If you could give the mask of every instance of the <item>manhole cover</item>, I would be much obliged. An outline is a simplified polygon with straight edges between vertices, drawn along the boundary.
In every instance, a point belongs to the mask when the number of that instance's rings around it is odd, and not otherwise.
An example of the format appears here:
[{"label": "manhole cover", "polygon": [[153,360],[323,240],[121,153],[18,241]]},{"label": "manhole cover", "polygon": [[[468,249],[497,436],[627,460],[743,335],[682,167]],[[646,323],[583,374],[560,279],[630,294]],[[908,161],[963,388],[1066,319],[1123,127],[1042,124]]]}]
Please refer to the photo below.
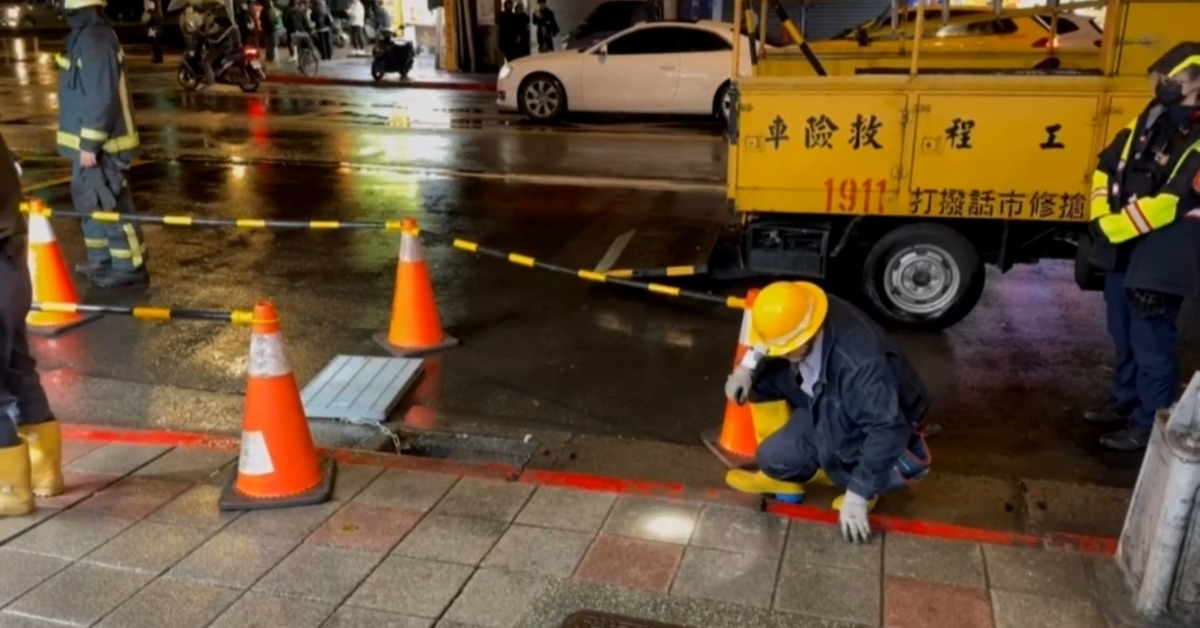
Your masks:
[{"label": "manhole cover", "polygon": [[602,612],[585,610],[574,613],[562,624],[562,628],[688,628],[683,626],[652,621],[633,617],[623,616]]}]

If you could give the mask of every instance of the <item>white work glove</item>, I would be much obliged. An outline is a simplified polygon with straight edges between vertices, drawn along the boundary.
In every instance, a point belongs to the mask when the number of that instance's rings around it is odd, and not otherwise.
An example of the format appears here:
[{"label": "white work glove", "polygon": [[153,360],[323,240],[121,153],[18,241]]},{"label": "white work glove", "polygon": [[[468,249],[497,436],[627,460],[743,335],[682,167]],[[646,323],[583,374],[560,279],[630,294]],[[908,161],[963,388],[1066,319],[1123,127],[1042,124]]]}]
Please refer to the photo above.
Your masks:
[{"label": "white work glove", "polygon": [[848,490],[843,497],[839,520],[841,531],[844,539],[848,542],[860,544],[869,542],[871,533],[868,517],[868,499]]},{"label": "white work glove", "polygon": [[752,384],[753,369],[740,365],[728,376],[725,386],[725,394],[728,399],[740,405],[744,404],[747,400]]}]

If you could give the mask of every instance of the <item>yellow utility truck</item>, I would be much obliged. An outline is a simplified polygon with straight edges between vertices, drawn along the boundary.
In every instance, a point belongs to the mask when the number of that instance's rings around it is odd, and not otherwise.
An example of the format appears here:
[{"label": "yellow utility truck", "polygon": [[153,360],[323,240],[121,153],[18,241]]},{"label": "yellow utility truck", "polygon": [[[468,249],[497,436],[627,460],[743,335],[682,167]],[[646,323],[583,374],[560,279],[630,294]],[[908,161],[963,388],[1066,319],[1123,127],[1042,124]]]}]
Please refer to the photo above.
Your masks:
[{"label": "yellow utility truck", "polygon": [[[727,201],[738,219],[738,267],[751,273],[824,279],[843,288],[851,281],[880,319],[905,328],[941,329],[958,321],[974,308],[985,286],[985,263],[1004,269],[1045,258],[1075,258],[1079,237],[1086,232],[1091,175],[1101,149],[1146,106],[1151,96],[1146,69],[1156,58],[1181,41],[1200,38],[1200,0],[1108,0],[1098,70],[942,68],[926,74],[920,58],[923,11],[918,11],[909,69],[860,70],[854,75],[772,76],[769,65],[756,67],[754,76],[738,76],[734,66],[732,113],[728,133]],[[1062,1],[1050,8],[1068,12],[1072,5]],[[1076,279],[1086,285],[1088,269],[1080,269]],[[742,17],[741,0],[734,19]]]}]

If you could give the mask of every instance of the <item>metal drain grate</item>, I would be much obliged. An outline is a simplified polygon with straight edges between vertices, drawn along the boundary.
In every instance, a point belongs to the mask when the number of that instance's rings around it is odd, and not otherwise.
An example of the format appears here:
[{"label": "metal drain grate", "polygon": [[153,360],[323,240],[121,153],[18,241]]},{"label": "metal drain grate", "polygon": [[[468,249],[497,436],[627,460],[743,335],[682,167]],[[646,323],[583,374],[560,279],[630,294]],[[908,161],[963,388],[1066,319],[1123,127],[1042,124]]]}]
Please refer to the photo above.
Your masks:
[{"label": "metal drain grate", "polygon": [[673,624],[669,624],[633,617],[617,615],[598,611],[583,610],[574,613],[565,620],[561,628],[686,628],[688,627]]}]

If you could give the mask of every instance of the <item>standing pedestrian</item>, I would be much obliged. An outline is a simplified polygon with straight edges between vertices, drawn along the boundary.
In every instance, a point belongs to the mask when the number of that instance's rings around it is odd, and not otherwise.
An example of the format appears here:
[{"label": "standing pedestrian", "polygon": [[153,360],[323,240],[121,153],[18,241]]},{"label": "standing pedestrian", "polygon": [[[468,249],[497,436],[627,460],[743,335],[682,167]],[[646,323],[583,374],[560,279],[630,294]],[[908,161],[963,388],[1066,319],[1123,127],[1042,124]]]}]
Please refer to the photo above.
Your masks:
[{"label": "standing pedestrian", "polygon": [[[57,138],[59,154],[72,160],[71,196],[76,210],[87,214],[98,210],[136,213],[127,177],[131,162],[140,144],[126,82],[123,52],[113,29],[103,12],[103,0],[65,0],[66,20],[71,30],[65,41],[65,54],[56,55],[55,60],[61,71],[58,91],[59,119]],[[76,271],[87,276],[92,285],[103,288],[148,283],[149,275],[146,269],[147,254],[140,224],[127,222],[102,222],[86,219],[82,222],[88,260],[76,266]]]},{"label": "standing pedestrian", "polygon": [[150,41],[152,52],[152,63],[158,65],[164,63],[163,52],[163,48],[161,40],[162,34],[162,27],[164,20],[160,4],[158,0],[145,0],[144,8],[143,23],[147,24],[147,34]]},{"label": "standing pedestrian", "polygon": [[530,17],[526,12],[523,0],[517,0],[514,7],[513,20],[513,26],[516,36],[516,40],[515,44],[518,57],[528,56],[531,51],[530,24]]},{"label": "standing pedestrian", "polygon": [[259,27],[258,38],[258,46],[265,50],[265,58],[267,62],[274,62],[276,59],[279,24],[278,14],[272,0],[257,0],[260,8],[258,18]]},{"label": "standing pedestrian", "polygon": [[32,289],[27,260],[27,227],[19,209],[21,190],[15,159],[0,136],[0,374],[0,516],[23,516],[34,510],[34,496],[49,497],[63,493],[63,480],[61,470],[61,435],[59,423],[53,417],[30,350],[25,322],[32,301]]},{"label": "standing pedestrian", "polygon": [[332,20],[325,0],[315,0],[312,5],[311,18],[315,30],[317,47],[322,60],[331,60],[333,55],[332,34]]},{"label": "standing pedestrian", "polygon": [[366,42],[364,27],[365,23],[365,8],[360,0],[350,0],[347,10],[348,19],[352,49],[356,53],[360,53],[365,50]]},{"label": "standing pedestrian", "polygon": [[532,21],[536,28],[538,47],[538,52],[551,52],[554,47],[553,41],[560,31],[553,11],[547,7],[547,0],[537,0],[537,8],[533,14]]}]

